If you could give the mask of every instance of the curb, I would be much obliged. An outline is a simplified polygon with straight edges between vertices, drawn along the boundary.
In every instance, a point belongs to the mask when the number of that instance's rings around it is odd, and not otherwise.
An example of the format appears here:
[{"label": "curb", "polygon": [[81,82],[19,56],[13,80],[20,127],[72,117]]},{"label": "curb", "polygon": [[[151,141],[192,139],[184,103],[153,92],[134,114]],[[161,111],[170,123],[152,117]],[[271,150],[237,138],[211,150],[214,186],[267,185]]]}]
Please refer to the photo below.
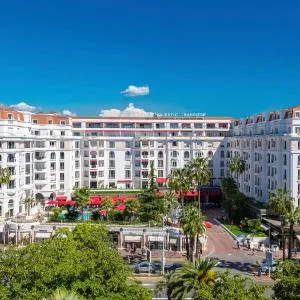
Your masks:
[{"label": "curb", "polygon": [[219,225],[236,240],[237,240],[237,236],[230,231],[229,229],[216,219],[214,218],[213,220]]}]

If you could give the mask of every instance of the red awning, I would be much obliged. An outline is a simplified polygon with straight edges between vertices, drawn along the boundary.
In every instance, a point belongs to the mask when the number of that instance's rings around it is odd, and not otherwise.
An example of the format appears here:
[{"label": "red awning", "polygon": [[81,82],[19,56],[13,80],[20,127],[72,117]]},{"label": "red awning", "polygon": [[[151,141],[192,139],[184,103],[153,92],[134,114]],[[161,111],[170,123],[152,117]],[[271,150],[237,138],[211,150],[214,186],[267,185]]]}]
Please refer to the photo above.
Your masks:
[{"label": "red awning", "polygon": [[165,183],[167,182],[167,178],[159,177],[157,177],[156,180],[157,183],[162,183],[160,184]]},{"label": "red awning", "polygon": [[59,195],[57,195],[55,200],[60,201],[66,201],[67,200],[67,196]]},{"label": "red awning", "polygon": [[67,205],[76,205],[76,202],[72,200],[68,200],[64,203]]}]

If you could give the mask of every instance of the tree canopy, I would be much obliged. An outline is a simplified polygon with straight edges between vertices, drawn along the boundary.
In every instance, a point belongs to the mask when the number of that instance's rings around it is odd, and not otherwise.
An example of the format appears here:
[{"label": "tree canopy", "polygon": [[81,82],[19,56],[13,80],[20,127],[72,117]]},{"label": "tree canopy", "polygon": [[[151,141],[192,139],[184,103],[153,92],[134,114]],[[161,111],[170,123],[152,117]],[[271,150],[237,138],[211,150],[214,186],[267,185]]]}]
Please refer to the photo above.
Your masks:
[{"label": "tree canopy", "polygon": [[41,243],[36,244],[32,244],[24,248],[10,248],[0,254],[0,273],[1,283],[0,288],[2,299],[41,299],[49,297],[56,289],[63,288],[67,290],[89,299],[151,299],[148,291],[142,288],[134,282],[127,280],[131,272],[110,242],[104,227],[100,225],[81,224],[76,226],[72,232],[66,229],[57,230],[56,234],[51,238]]}]

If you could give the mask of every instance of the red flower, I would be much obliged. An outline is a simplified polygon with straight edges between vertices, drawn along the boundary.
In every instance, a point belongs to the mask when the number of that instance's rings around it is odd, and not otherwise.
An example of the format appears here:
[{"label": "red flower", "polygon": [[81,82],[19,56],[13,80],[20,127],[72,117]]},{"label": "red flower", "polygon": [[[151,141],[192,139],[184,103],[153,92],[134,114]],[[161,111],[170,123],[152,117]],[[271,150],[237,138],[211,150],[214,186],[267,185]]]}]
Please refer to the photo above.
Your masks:
[{"label": "red flower", "polygon": [[108,215],[107,214],[107,210],[105,209],[100,209],[99,211],[99,215],[104,216]]}]

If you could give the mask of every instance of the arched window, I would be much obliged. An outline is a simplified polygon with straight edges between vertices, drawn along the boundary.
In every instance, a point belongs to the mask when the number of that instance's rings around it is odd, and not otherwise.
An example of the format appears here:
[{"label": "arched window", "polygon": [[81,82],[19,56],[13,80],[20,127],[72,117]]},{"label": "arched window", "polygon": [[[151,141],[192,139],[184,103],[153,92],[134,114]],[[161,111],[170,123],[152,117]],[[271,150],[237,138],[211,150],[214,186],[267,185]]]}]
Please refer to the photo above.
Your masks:
[{"label": "arched window", "polygon": [[160,151],[158,153],[158,158],[163,158],[163,153],[164,152]]},{"label": "arched window", "polygon": [[110,151],[109,154],[109,158],[115,158],[115,153],[112,151]]},{"label": "arched window", "polygon": [[208,152],[208,157],[211,158],[213,157],[213,152],[211,151]]},{"label": "arched window", "polygon": [[130,159],[131,157],[131,152],[130,151],[126,151],[125,154],[125,159]]},{"label": "arched window", "polygon": [[12,199],[11,198],[8,202],[8,207],[10,207],[10,208],[14,206],[14,200]]},{"label": "arched window", "polygon": [[191,154],[187,151],[184,152],[184,157],[185,159],[189,159],[190,155]]},{"label": "arched window", "polygon": [[50,155],[51,160],[52,159],[55,159],[56,155],[55,156],[55,152],[52,152]]},{"label": "arched window", "polygon": [[176,151],[172,151],[171,156],[175,158],[178,156],[178,152]]}]

